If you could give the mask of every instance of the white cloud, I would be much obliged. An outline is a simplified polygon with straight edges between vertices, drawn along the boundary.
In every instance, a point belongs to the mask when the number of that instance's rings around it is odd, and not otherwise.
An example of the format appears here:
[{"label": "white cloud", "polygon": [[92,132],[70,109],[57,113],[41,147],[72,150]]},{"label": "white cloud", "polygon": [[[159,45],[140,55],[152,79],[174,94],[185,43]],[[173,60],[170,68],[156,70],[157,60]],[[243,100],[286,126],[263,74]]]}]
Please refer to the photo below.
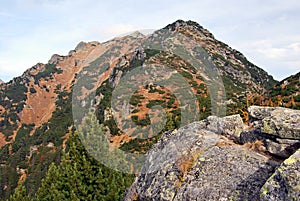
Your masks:
[{"label": "white cloud", "polygon": [[98,37],[104,38],[107,39],[114,37],[117,37],[126,33],[132,32],[138,29],[138,28],[132,25],[128,24],[114,24],[106,27],[96,28],[93,32],[98,35]]},{"label": "white cloud", "polygon": [[299,59],[300,51],[300,44],[296,42],[297,43],[290,43],[286,42],[284,43],[280,40],[269,39],[267,40],[260,40],[250,43],[244,43],[240,44],[239,48],[243,50],[246,55],[252,62],[255,61],[254,63],[259,66],[262,67],[270,73],[273,74],[276,79],[281,80],[287,77],[287,75],[291,75],[296,73],[300,71],[300,57]]},{"label": "white cloud", "polygon": [[65,54],[71,49],[75,47],[78,42],[95,40],[104,41],[122,34],[141,29],[158,29],[178,19],[193,20],[198,22],[208,29],[219,39],[244,53],[254,63],[264,68],[278,79],[285,77],[299,70],[300,54],[299,50],[300,32],[296,27],[300,27],[299,0],[265,0],[239,1],[235,0],[221,1],[217,0],[205,1],[192,0],[182,1],[176,0],[154,1],[141,0],[137,1],[133,0],[122,1],[118,0],[107,1],[85,0],[17,0],[15,1],[7,1],[1,4],[0,13],[0,25],[2,29],[0,33],[0,78],[7,80],[14,76],[20,75],[26,69],[38,62],[47,62],[53,53]]},{"label": "white cloud", "polygon": [[263,41],[259,41],[254,45],[253,50],[254,51],[261,54],[267,59],[280,59],[286,57],[286,56],[288,53],[288,49],[285,47],[275,47],[272,45],[272,41],[269,41],[265,40]]},{"label": "white cloud", "polygon": [[14,17],[14,15],[11,15],[13,14],[6,12],[2,12],[1,10],[0,15],[2,17]]}]

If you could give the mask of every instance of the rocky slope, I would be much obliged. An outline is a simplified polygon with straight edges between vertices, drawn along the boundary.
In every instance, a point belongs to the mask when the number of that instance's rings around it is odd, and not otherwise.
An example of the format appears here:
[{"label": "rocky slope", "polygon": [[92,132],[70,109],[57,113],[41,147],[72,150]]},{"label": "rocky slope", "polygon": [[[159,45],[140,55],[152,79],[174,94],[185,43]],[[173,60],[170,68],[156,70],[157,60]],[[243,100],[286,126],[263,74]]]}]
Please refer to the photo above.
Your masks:
[{"label": "rocky slope", "polygon": [[[233,114],[240,113],[247,122],[247,106],[253,102],[252,97],[259,96],[263,94],[267,94],[269,88],[273,86],[277,82],[269,75],[264,71],[248,61],[242,54],[223,43],[215,39],[211,33],[195,22],[179,20],[171,24],[147,37],[139,35],[139,39],[141,39],[139,49],[133,49],[119,59],[113,68],[107,70],[106,78],[101,77],[100,90],[96,91],[96,96],[99,101],[93,106],[96,108],[98,117],[111,135],[110,140],[115,144],[124,150],[133,152],[138,150],[144,152],[157,140],[157,137],[150,140],[138,140],[130,138],[136,132],[135,128],[125,125],[126,129],[131,131],[124,133],[116,127],[125,123],[117,111],[121,113],[125,110],[129,117],[126,121],[133,121],[138,125],[145,127],[150,124],[150,119],[147,115],[153,105],[159,105],[168,111],[170,117],[168,123],[169,127],[164,129],[165,130],[176,128],[180,125],[180,109],[179,104],[173,101],[174,97],[169,95],[173,93],[178,98],[184,90],[182,90],[176,94],[176,90],[182,89],[185,82],[166,86],[152,83],[161,82],[153,79],[162,74],[166,74],[166,77],[171,77],[172,72],[161,72],[153,67],[156,65],[167,67],[171,71],[175,71],[187,81],[190,89],[198,101],[197,111],[186,111],[190,114],[194,113],[200,116],[193,121],[205,118],[212,114],[223,116],[227,114]],[[129,103],[124,105],[124,98],[116,101],[123,104],[121,108],[113,108],[114,116],[110,104],[111,98],[108,92],[114,91],[115,88],[126,74],[139,66],[150,66],[149,73],[141,75],[131,80],[132,85],[138,83],[140,87],[134,92],[133,97]],[[130,94],[130,91],[125,92],[123,88],[123,94]],[[114,118],[117,122],[117,125],[113,124]],[[136,148],[140,143],[144,146]],[[168,92],[168,88],[174,90]],[[90,80],[94,79],[92,75]],[[156,121],[152,119],[151,122]]]},{"label": "rocky slope", "polygon": [[248,108],[252,120],[249,126],[244,125],[239,115],[220,118],[212,116],[200,122],[196,122],[174,131],[165,133],[147,155],[147,159],[141,172],[133,184],[128,190],[124,199],[125,201],[134,200],[298,200],[300,193],[299,187],[300,179],[299,158],[300,138],[300,111],[283,108],[256,107]]},{"label": "rocky slope", "polygon": [[[96,60],[104,51],[120,43],[114,40],[103,45],[98,42],[79,43],[75,49],[71,51],[68,56],[53,55],[47,64],[38,64],[24,72],[22,76],[15,78],[9,82],[1,85],[0,98],[0,144],[1,148],[0,153],[0,161],[1,165],[0,178],[0,194],[2,198],[7,198],[17,185],[25,182],[29,194],[33,195],[37,190],[41,183],[41,179],[45,176],[48,166],[53,162],[58,163],[62,153],[66,148],[68,138],[73,126],[71,97],[73,96],[71,92],[77,75],[89,63]],[[121,55],[127,51],[125,46]]]}]

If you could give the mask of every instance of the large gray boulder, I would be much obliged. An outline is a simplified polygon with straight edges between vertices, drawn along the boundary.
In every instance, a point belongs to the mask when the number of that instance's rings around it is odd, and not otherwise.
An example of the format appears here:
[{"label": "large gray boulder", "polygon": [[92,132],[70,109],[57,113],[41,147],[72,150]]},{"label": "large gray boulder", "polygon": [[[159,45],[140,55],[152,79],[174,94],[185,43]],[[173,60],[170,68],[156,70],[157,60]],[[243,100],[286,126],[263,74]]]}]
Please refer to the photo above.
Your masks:
[{"label": "large gray boulder", "polygon": [[[124,201],[137,200],[163,200],[167,201],[172,200],[237,200],[258,200],[260,189],[273,172],[278,165],[276,161],[271,161],[265,156],[236,144],[231,140],[225,137],[238,133],[240,128],[243,127],[243,123],[231,124],[233,119],[238,117],[233,117],[219,118],[213,117],[203,121],[193,123],[178,130],[173,132],[165,133],[156,145],[151,149],[147,156],[147,159],[140,174],[127,192]],[[226,128],[219,132],[221,127]],[[214,129],[211,125],[217,125]]]},{"label": "large gray boulder", "polygon": [[232,146],[215,146],[200,155],[191,169],[186,175],[174,199],[175,201],[190,200],[258,200],[260,190],[264,183],[272,173],[277,165],[277,163],[257,153],[239,146],[234,145]]},{"label": "large gray boulder", "polygon": [[146,161],[142,169],[140,174],[128,192],[124,200],[135,200],[136,195],[138,195],[138,200],[172,200],[174,197],[178,188],[177,183],[181,181],[183,177],[183,168],[179,163],[185,158],[190,158],[186,160],[193,160],[191,157],[208,149],[219,141],[219,136],[209,131],[203,130],[207,123],[204,122],[196,122],[177,130],[165,133],[162,137],[152,148],[148,153]]},{"label": "large gray boulder", "polygon": [[275,200],[299,200],[300,188],[300,153],[299,126],[300,122],[299,111],[282,108],[275,108],[253,106],[249,108],[250,120],[249,125],[245,125],[239,115],[228,116],[223,118],[211,116],[202,121],[192,123],[172,132],[166,132],[152,148],[148,153],[141,172],[131,187],[127,191],[123,201],[140,200],[167,201],[172,200],[176,201],[187,200]]},{"label": "large gray boulder", "polygon": [[243,121],[240,115],[233,115],[231,116],[227,116],[222,118],[215,116],[210,116],[205,120],[204,120],[207,124],[207,125],[206,129],[211,131],[217,134],[221,135],[225,135],[228,137],[233,140],[238,140],[240,139],[240,135],[244,130],[246,127],[247,126],[243,124]]},{"label": "large gray boulder", "polygon": [[286,108],[278,107],[270,107],[252,106],[248,109],[250,118],[249,121],[252,128],[244,131],[240,134],[240,143],[243,144],[249,142],[253,143],[258,140],[263,142],[266,150],[269,153],[277,157],[286,158],[295,152],[300,146],[300,111]]},{"label": "large gray boulder", "polygon": [[250,119],[257,125],[261,126],[261,132],[272,135],[276,137],[283,138],[287,139],[300,140],[300,110],[294,110],[286,108],[278,107],[275,108],[267,107],[251,106],[249,109]]},{"label": "large gray boulder", "polygon": [[275,107],[268,107],[254,106],[250,106],[248,109],[249,114],[250,118],[250,121],[260,120],[264,120],[263,119],[270,116],[272,111],[273,111],[277,108]]},{"label": "large gray boulder", "polygon": [[279,200],[290,201],[295,201],[300,200],[300,149],[297,152],[283,162],[282,164],[275,172],[267,181],[261,190],[261,200],[266,201],[275,201]]}]

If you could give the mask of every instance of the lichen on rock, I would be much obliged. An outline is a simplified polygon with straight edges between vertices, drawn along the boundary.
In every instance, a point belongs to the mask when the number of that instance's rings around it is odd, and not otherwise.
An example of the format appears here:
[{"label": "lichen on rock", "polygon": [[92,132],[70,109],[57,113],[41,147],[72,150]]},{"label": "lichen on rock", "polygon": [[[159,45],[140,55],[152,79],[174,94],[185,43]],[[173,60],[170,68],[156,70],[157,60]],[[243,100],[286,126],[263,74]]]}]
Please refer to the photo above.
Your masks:
[{"label": "lichen on rock", "polygon": [[275,172],[267,181],[261,190],[260,195],[261,200],[271,201],[280,200],[299,200],[300,196],[300,149],[282,163],[281,165]]}]

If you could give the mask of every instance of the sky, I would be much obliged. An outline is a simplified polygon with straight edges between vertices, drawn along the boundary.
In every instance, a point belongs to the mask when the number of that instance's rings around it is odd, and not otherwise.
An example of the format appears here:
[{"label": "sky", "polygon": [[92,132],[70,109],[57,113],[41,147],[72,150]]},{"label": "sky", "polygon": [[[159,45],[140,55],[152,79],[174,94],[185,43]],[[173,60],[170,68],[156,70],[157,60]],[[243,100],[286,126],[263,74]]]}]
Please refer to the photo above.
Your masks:
[{"label": "sky", "polygon": [[67,55],[70,50],[74,49],[80,41],[95,41],[104,42],[117,36],[133,31],[147,29],[159,29],[179,19],[196,21],[213,33],[215,37],[241,52],[252,62],[265,70],[277,80],[281,80],[300,71],[300,0],[228,0],[224,1],[220,0],[120,0],[103,1],[99,0],[0,0],[0,79],[8,81],[14,77],[21,75],[24,71],[37,63],[47,63],[53,54]]}]

